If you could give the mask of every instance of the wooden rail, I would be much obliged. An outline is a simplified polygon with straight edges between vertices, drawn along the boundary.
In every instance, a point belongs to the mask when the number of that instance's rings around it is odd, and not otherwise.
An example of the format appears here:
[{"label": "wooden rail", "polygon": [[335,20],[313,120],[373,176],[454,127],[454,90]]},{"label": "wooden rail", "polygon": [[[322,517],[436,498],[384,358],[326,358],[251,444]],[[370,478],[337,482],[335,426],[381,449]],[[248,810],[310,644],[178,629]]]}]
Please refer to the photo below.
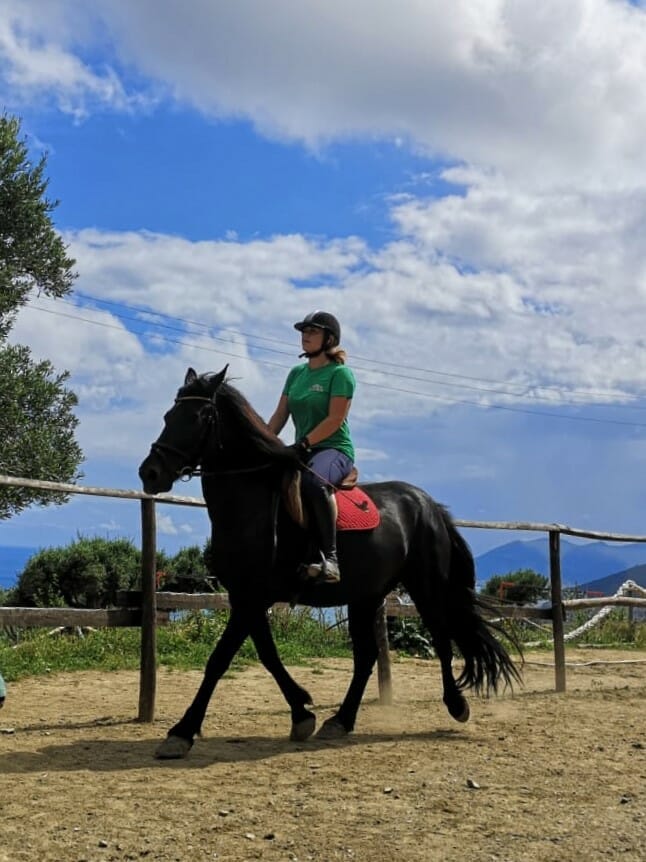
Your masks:
[{"label": "wooden rail", "polygon": [[[0,626],[12,626],[28,628],[42,628],[51,626],[74,627],[137,627],[141,625],[143,600],[141,590],[117,594],[119,607],[107,609],[80,609],[65,607],[39,608],[29,607],[0,607]],[[230,606],[227,593],[188,593],[157,592],[155,598],[156,611],[155,620],[157,625],[168,623],[169,611],[194,610],[228,610]],[[563,609],[585,609],[609,606],[646,608],[646,598],[635,598],[621,596],[590,599],[563,600]],[[495,605],[495,615],[510,619],[552,619],[552,609],[515,605]],[[393,593],[386,596],[381,614],[390,617],[417,618],[419,614],[414,604],[401,602],[397,594]],[[288,603],[275,603],[274,609],[290,610],[292,606]]]},{"label": "wooden rail", "polygon": [[646,608],[646,598],[633,597],[629,596],[615,596],[613,597],[585,598],[565,600],[563,603],[565,608],[578,609],[589,609],[597,607],[614,606]]},{"label": "wooden rail", "polygon": [[[104,611],[57,609],[0,608],[0,625],[29,625],[16,620],[37,620],[37,612],[45,612],[41,618],[51,620],[37,625],[69,625],[60,621],[67,618],[77,620],[71,625],[128,625],[122,620],[137,619],[142,628],[140,676],[139,721],[153,721],[156,687],[156,626],[159,613],[164,610],[167,601],[179,602],[179,594],[159,594],[155,588],[156,531],[155,520],[156,504],[164,504],[205,507],[203,499],[166,494],[152,496],[138,491],[87,487],[4,475],[0,475],[0,485],[24,487],[72,495],[87,495],[140,501],[142,526],[142,597],[140,609],[124,608]],[[562,534],[586,538],[636,542],[646,542],[646,536],[585,530],[555,523],[505,522],[454,520],[458,527],[494,530],[530,531],[548,533],[550,550],[551,607],[546,609],[506,606],[500,606],[500,615],[511,617],[534,617],[551,619],[554,643],[556,691],[564,691],[566,686],[565,669],[564,606],[576,606],[563,601],[560,565],[560,538]],[[413,605],[403,604],[392,594],[387,597],[375,620],[379,650],[378,675],[382,702],[389,702],[392,696],[386,622],[388,616],[418,616]],[[575,605],[580,607],[612,604],[642,606],[643,599],[608,599],[572,600],[589,603]],[[194,600],[206,601],[207,596],[188,596],[173,608],[196,607]],[[209,593],[209,601],[220,602],[224,600]],[[166,600],[163,595],[174,595],[174,599]],[[94,622],[77,622],[83,618]],[[9,622],[12,613],[14,622]]]},{"label": "wooden rail", "polygon": [[0,607],[0,626],[37,627],[137,627],[141,625],[142,615],[141,608],[89,609],[57,608],[9,607]]}]

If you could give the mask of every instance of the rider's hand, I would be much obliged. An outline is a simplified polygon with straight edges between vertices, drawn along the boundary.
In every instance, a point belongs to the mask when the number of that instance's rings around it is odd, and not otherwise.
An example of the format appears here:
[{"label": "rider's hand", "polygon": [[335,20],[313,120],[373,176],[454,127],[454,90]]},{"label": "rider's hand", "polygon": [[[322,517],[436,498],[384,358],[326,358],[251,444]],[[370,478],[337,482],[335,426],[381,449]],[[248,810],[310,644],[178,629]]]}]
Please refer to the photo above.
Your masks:
[{"label": "rider's hand", "polygon": [[297,460],[302,463],[306,463],[309,459],[312,451],[307,436],[301,438],[293,444],[285,448],[291,453],[292,453]]}]

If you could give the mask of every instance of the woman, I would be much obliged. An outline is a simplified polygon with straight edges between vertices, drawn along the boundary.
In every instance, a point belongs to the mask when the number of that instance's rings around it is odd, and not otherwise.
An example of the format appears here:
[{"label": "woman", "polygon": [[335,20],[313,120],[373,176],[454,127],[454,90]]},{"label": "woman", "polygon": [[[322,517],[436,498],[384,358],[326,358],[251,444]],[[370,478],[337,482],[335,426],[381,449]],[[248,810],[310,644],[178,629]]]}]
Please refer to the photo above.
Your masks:
[{"label": "woman", "polygon": [[355,454],[347,419],[356,384],[353,372],[345,365],[346,353],[339,346],[341,335],[340,324],[333,315],[323,311],[314,311],[293,326],[301,333],[303,352],[300,356],[307,358],[307,362],[294,367],[288,374],[278,405],[268,424],[274,434],[279,434],[291,416],[295,426],[296,442],[293,447],[306,465],[302,477],[303,498],[318,541],[322,561],[306,566],[308,576],[321,582],[334,583],[340,579],[336,548],[336,507],[331,492],[353,469]]}]

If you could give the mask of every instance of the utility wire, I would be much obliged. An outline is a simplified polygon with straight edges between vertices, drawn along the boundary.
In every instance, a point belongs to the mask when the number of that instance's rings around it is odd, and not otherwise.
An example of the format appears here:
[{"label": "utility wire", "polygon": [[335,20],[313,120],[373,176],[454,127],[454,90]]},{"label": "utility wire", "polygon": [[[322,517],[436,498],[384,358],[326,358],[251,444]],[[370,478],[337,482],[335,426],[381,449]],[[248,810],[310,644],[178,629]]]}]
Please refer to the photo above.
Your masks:
[{"label": "utility wire", "polygon": [[[587,422],[646,428],[646,423],[642,423],[582,416],[569,416],[548,412],[496,404],[488,404],[484,405],[480,402],[435,395],[417,390],[411,390],[362,380],[362,385],[378,388],[382,391],[390,391],[443,402],[511,412],[569,421]],[[104,328],[122,331],[119,326],[41,307],[33,304],[27,304],[26,308],[69,319],[75,320]],[[162,341],[225,356],[244,360],[249,358],[228,352],[219,348],[211,348],[182,340],[159,336]],[[256,359],[259,364],[282,368],[287,370],[291,367],[264,359]],[[437,381],[425,381],[432,384]],[[141,336],[147,333],[138,332]]]},{"label": "utility wire", "polygon": [[[391,369],[397,368],[461,380],[495,384],[504,386],[513,385],[494,380],[383,361],[353,354],[353,369],[376,373],[386,373],[390,377],[454,387],[515,398],[528,398],[553,405],[555,399],[528,393],[529,386],[525,386],[522,392],[478,386],[463,383],[451,383],[438,380],[431,380],[397,372]],[[76,295],[88,300],[119,309],[123,308],[148,316],[159,317],[197,327],[206,331],[213,340],[229,343],[228,339],[212,334],[210,325],[184,318],[174,316],[121,302],[99,299],[77,291]],[[563,399],[563,387],[535,384],[535,388],[544,391],[551,391],[561,396],[560,405],[575,406],[584,403],[589,407],[604,407],[608,405],[590,403],[589,398],[593,396],[604,397],[618,397],[616,392],[593,390],[567,390],[568,399],[580,395],[580,401]],[[220,331],[228,331],[235,335],[253,339],[267,341],[287,346],[287,342],[282,339],[245,332],[224,326]],[[293,357],[293,350],[282,350],[250,344],[251,348]],[[386,372],[357,365],[354,359],[388,367]],[[159,322],[147,321],[153,325],[162,328],[182,332],[185,328]],[[120,319],[141,322],[140,317],[131,317],[121,313],[114,315]],[[644,410],[645,408],[621,404],[612,406],[616,408]],[[70,300],[62,300],[76,307]]]}]

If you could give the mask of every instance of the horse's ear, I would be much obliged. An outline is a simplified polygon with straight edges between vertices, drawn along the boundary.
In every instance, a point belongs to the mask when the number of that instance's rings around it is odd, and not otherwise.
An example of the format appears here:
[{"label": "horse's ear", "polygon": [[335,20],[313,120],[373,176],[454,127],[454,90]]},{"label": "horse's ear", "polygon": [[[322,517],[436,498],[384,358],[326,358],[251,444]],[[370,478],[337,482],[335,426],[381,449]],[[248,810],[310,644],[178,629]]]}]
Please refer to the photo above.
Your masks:
[{"label": "horse's ear", "polygon": [[228,364],[218,373],[217,373],[213,379],[213,387],[214,391],[218,391],[217,390],[223,382],[224,382],[229,365]]},{"label": "horse's ear", "polygon": [[198,376],[195,370],[190,366],[187,371],[185,376],[184,385],[189,385],[197,380]]}]

